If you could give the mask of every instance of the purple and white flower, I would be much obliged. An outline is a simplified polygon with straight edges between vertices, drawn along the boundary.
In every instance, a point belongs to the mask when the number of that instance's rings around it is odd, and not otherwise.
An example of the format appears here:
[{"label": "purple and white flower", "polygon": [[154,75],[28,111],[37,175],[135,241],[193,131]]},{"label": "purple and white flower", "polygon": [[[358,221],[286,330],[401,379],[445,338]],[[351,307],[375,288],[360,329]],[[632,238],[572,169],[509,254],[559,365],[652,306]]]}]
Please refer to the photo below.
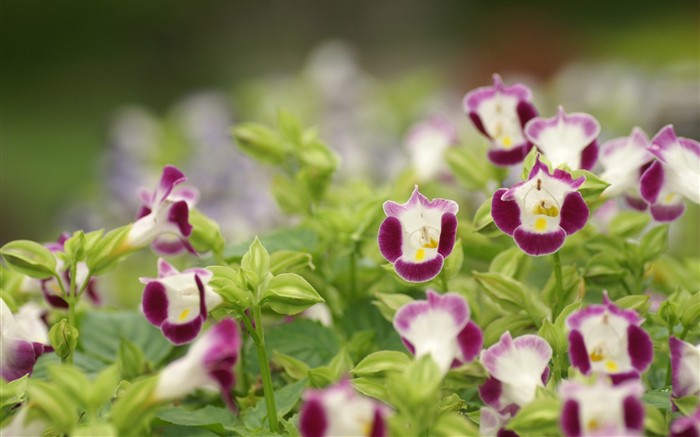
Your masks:
[{"label": "purple and white flower", "polygon": [[549,118],[538,117],[529,121],[524,129],[526,137],[547,157],[555,168],[565,164],[572,170],[582,169],[589,170],[593,168],[598,156],[597,138],[600,132],[600,124],[591,114],[581,113],[566,114],[561,106],[556,116]]},{"label": "purple and white flower", "polygon": [[160,372],[154,394],[156,400],[169,400],[181,398],[198,388],[217,388],[221,391],[222,397],[232,411],[237,410],[231,392],[235,384],[235,376],[233,368],[238,359],[242,342],[239,330],[236,323],[233,319],[223,319],[206,332],[203,336],[193,343],[185,356],[169,364]]},{"label": "purple and white flower", "polygon": [[669,339],[672,380],[672,393],[674,398],[678,398],[688,396],[693,396],[700,397],[700,345],[695,346],[672,336]]},{"label": "purple and white flower", "polygon": [[669,437],[700,437],[700,406],[691,417],[680,416],[670,424],[670,433]]},{"label": "purple and white flower", "polygon": [[537,112],[531,101],[531,92],[529,88],[521,84],[509,86],[504,85],[499,75],[493,74],[493,86],[481,87],[471,91],[465,95],[463,103],[464,110],[478,131],[490,140],[492,145],[488,155],[489,159],[495,164],[501,166],[515,165],[523,161],[533,146],[532,142],[526,138],[523,129],[527,122],[537,116]]},{"label": "purple and white flower", "polygon": [[514,414],[522,407],[534,399],[537,387],[543,387],[549,376],[549,370],[548,363],[552,356],[552,350],[549,344],[542,338],[536,335],[525,335],[512,339],[510,332],[506,331],[497,343],[485,350],[481,351],[481,362],[489,374],[489,378],[479,388],[479,394],[484,403],[501,413]]},{"label": "purple and white flower", "polygon": [[483,344],[483,334],[481,330],[470,318],[470,309],[465,298],[455,292],[449,292],[441,295],[432,290],[427,290],[427,300],[415,301],[402,306],[395,315],[393,324],[407,348],[418,357],[430,355],[443,373],[460,364],[469,362],[477,357]]},{"label": "purple and white flower", "polygon": [[657,159],[643,174],[640,180],[640,189],[642,198],[650,204],[650,212],[654,219],[660,222],[669,222],[675,220],[683,214],[685,207],[683,201],[684,197],[695,203],[700,204],[700,142],[690,139],[677,137],[672,126],[667,124],[652,140],[651,145],[648,149]]},{"label": "purple and white flower", "polygon": [[503,188],[496,191],[492,200],[492,216],[495,224],[503,232],[513,237],[518,246],[525,252],[534,256],[546,255],[556,252],[564,244],[566,237],[584,228],[589,216],[589,210],[582,196],[577,190],[585,180],[583,176],[575,180],[565,170],[555,169],[552,174],[538,157],[530,173],[527,181],[519,183],[508,189]]},{"label": "purple and white flower", "polygon": [[599,378],[594,385],[587,385],[565,380],[560,387],[560,394],[563,400],[563,408],[560,422],[563,434],[567,437],[600,436],[639,436],[643,435],[645,410],[641,399],[644,389],[639,380],[628,380],[615,386],[606,378]]},{"label": "purple and white flower", "polygon": [[480,409],[479,436],[511,437],[518,437],[518,435],[513,431],[505,429],[506,424],[511,420],[512,416],[510,413],[500,413],[493,408],[488,406],[485,406]]},{"label": "purple and white flower", "polygon": [[586,375],[597,373],[610,375],[615,383],[631,378],[635,379],[649,368],[653,360],[653,345],[649,334],[640,326],[644,320],[635,311],[622,309],[615,305],[605,293],[602,304],[588,306],[570,315],[566,322],[569,331],[569,355],[571,364]]},{"label": "purple and white flower", "polygon": [[[69,306],[63,294],[63,289],[69,294],[71,283],[71,274],[70,269],[66,267],[64,262],[58,254],[64,252],[64,242],[70,238],[68,233],[63,233],[56,242],[44,245],[56,256],[56,269],[61,281],[60,285],[55,277],[39,280],[41,290],[45,299],[51,306],[56,308],[67,309]],[[76,264],[76,291],[78,291],[84,286],[89,274],[89,270],[85,262],[81,261]],[[85,292],[89,300],[95,305],[99,305],[103,301],[97,291],[96,282],[96,278],[90,278],[85,288]]]},{"label": "purple and white flower", "polygon": [[642,129],[636,126],[628,137],[615,138],[602,144],[600,149],[599,160],[604,169],[601,178],[610,184],[601,195],[608,198],[624,195],[628,204],[635,209],[644,210],[648,207],[639,192],[639,179],[655,157],[647,150],[650,144],[648,136]]},{"label": "purple and white flower", "polygon": [[438,116],[433,116],[414,125],[410,130],[405,140],[405,144],[410,154],[413,168],[419,181],[427,181],[447,172],[444,156],[445,151],[451,146],[457,144],[457,130],[455,126],[447,120]]},{"label": "purple and white flower", "polygon": [[211,271],[201,268],[194,268],[180,272],[161,258],[158,262],[158,279],[141,278],[141,282],[146,284],[142,300],[142,310],[147,320],[155,326],[160,328],[164,336],[172,343],[178,345],[190,342],[196,338],[206,319],[209,311],[224,301],[212,288],[207,285],[212,276]]},{"label": "purple and white flower", "polygon": [[456,238],[458,205],[455,201],[438,198],[430,200],[419,192],[417,185],[409,199],[404,205],[389,200],[384,203],[383,208],[387,217],[380,226],[378,236],[379,249],[384,257],[393,264],[398,275],[405,280],[411,282],[424,282],[432,279],[438,275],[442,269],[445,259],[452,252]]},{"label": "purple and white flower", "polygon": [[34,320],[31,309],[15,316],[1,297],[0,300],[0,376],[7,381],[12,381],[32,372],[34,365],[41,354],[50,349],[46,327],[42,330],[38,323],[44,323],[39,320]]},{"label": "purple and white flower", "polygon": [[142,203],[136,221],[132,224],[126,237],[126,248],[141,248],[153,243],[154,250],[167,255],[179,253],[184,249],[192,253],[197,253],[187,240],[192,231],[192,227],[189,222],[189,209],[197,202],[198,192],[191,188],[174,188],[187,180],[183,173],[175,167],[169,165],[164,168],[157,188],[154,192],[143,188],[139,193]]},{"label": "purple and white flower", "polygon": [[302,437],[364,436],[369,437],[383,437],[388,435],[388,426],[385,420],[391,411],[386,406],[370,398],[358,394],[352,387],[348,379],[343,379],[339,383],[321,390],[307,390],[303,396],[304,402],[300,410],[299,427]]}]

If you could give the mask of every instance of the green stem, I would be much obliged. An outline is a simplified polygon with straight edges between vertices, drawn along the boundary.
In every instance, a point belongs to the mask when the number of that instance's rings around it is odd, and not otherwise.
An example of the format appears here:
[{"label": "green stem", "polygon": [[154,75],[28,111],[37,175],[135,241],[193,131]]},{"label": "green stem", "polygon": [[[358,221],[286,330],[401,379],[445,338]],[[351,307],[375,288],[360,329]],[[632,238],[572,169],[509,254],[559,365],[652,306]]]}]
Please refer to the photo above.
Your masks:
[{"label": "green stem", "polygon": [[440,274],[441,283],[443,290],[445,293],[449,291],[448,285],[448,281],[447,276],[445,272],[445,269],[443,268]]},{"label": "green stem", "polygon": [[243,312],[242,315],[242,319],[251,337],[256,345],[260,343],[261,342],[254,327],[253,327],[252,323],[249,318],[245,312]]},{"label": "green stem", "polygon": [[680,340],[685,340],[686,337],[689,332],[690,328],[689,326],[684,326],[684,327],[679,337]]},{"label": "green stem", "polygon": [[271,375],[269,362],[266,351],[263,330],[261,309],[258,305],[253,308],[255,327],[255,331],[258,338],[256,344],[260,369],[263,385],[264,395],[267,409],[270,431],[277,434],[279,425],[277,417],[277,412]]},{"label": "green stem", "polygon": [[553,254],[554,270],[557,292],[557,299],[553,310],[552,319],[553,323],[555,321],[563,308],[564,302],[564,295],[563,278],[561,262],[559,253],[558,251]]},{"label": "green stem", "polygon": [[349,259],[350,279],[350,295],[352,298],[356,298],[357,289],[356,284],[356,273],[357,265],[356,254],[356,250],[353,250],[350,255]]}]

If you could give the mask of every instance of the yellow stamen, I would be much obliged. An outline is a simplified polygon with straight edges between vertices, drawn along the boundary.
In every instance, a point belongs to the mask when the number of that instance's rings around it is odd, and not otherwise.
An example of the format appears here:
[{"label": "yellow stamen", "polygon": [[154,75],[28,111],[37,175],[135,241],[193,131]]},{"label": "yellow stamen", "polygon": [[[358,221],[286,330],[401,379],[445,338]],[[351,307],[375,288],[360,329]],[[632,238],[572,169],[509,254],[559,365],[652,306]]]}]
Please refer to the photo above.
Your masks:
[{"label": "yellow stamen", "polygon": [[617,371],[619,367],[618,366],[614,361],[610,360],[608,360],[605,365],[606,369],[611,372],[615,372]]},{"label": "yellow stamen", "polygon": [[547,229],[547,222],[545,218],[539,217],[535,222],[535,230],[539,231],[543,231]]},{"label": "yellow stamen", "polygon": [[429,239],[431,240],[427,243],[423,245],[423,248],[428,248],[433,249],[438,247],[438,241],[432,238]]},{"label": "yellow stamen", "polygon": [[603,360],[605,358],[603,354],[598,350],[594,350],[590,355],[590,357],[591,361],[595,362],[599,362]]},{"label": "yellow stamen", "polygon": [[669,203],[675,199],[675,193],[670,193],[665,196],[665,199],[664,199],[666,203]]},{"label": "yellow stamen", "polygon": [[510,136],[506,136],[502,137],[502,145],[506,148],[510,148],[513,144],[513,142]]},{"label": "yellow stamen", "polygon": [[422,261],[425,257],[425,250],[421,248],[417,250],[415,256],[416,261]]},{"label": "yellow stamen", "polygon": [[184,309],[180,314],[178,318],[178,321],[184,321],[187,317],[189,315],[190,311],[189,309]]},{"label": "yellow stamen", "polygon": [[537,215],[545,215],[551,217],[558,217],[559,212],[558,208],[554,205],[547,207],[544,201],[535,207],[533,212]]},{"label": "yellow stamen", "polygon": [[600,427],[600,425],[596,419],[592,419],[588,421],[587,425],[587,429],[590,431],[595,431],[599,429]]}]

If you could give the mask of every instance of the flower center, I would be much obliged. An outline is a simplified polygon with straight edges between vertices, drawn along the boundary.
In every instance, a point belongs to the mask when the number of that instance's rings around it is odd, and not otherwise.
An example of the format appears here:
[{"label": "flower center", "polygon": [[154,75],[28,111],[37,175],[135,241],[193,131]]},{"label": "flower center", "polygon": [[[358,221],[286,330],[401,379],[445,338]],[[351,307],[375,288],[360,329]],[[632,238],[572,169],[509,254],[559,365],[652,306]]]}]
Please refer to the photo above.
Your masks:
[{"label": "flower center", "polygon": [[410,241],[412,246],[417,249],[434,249],[438,247],[439,241],[439,231],[433,227],[427,226],[423,226],[412,233],[410,237]]}]

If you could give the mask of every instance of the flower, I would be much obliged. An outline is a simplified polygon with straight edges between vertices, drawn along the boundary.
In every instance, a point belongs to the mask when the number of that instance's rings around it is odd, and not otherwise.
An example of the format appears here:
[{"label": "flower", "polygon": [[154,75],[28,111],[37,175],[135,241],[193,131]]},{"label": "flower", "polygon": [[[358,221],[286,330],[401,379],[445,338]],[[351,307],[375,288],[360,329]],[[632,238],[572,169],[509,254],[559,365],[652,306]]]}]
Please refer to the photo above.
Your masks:
[{"label": "flower", "polygon": [[650,167],[644,172],[640,180],[640,190],[642,198],[650,204],[650,212],[654,219],[660,222],[669,222],[675,220],[683,214],[685,207],[681,198],[685,197],[695,203],[700,204],[700,143],[694,140],[677,137],[672,125],[667,125],[653,138],[648,149],[658,160],[652,163]]},{"label": "flower", "polygon": [[616,138],[603,143],[600,149],[599,160],[604,169],[601,178],[610,184],[601,195],[608,198],[624,194],[627,204],[636,209],[645,210],[647,205],[639,194],[639,180],[641,176],[651,163],[654,157],[647,149],[650,143],[646,133],[636,126],[628,137]]},{"label": "flower", "polygon": [[523,128],[528,121],[537,116],[537,112],[531,101],[531,90],[522,84],[505,86],[498,74],[493,74],[493,86],[477,88],[466,94],[463,101],[463,108],[477,130],[491,141],[491,149],[488,154],[489,159],[495,164],[501,166],[507,166],[521,163],[534,145],[524,136]]},{"label": "flower", "polygon": [[352,436],[382,437],[388,435],[388,430],[386,418],[389,413],[388,408],[373,399],[360,395],[352,388],[348,379],[343,379],[339,383],[322,390],[307,390],[303,397],[304,402],[300,411],[299,426],[302,437],[329,437]]},{"label": "flower", "polygon": [[199,268],[190,269],[180,272],[161,258],[158,262],[158,279],[141,278],[141,282],[146,284],[142,300],[142,310],[147,320],[155,326],[160,328],[164,336],[172,343],[178,345],[188,343],[195,339],[207,317],[208,310],[213,308],[222,303],[223,299],[207,285],[212,276],[211,272],[205,269]]},{"label": "flower", "polygon": [[700,397],[700,345],[695,346],[678,338],[671,336],[669,340],[673,395],[674,399],[687,396],[693,396]]},{"label": "flower", "polygon": [[490,376],[485,383],[479,387],[479,394],[485,404],[492,407],[501,413],[512,414],[534,399],[537,386],[543,386],[549,375],[548,363],[552,355],[552,350],[549,344],[542,338],[536,335],[525,335],[512,339],[510,332],[506,331],[501,337],[498,343],[485,350],[481,351],[481,362]]},{"label": "flower", "polygon": [[409,199],[404,205],[389,200],[384,203],[383,208],[387,217],[380,226],[378,236],[379,249],[384,257],[393,264],[398,276],[410,282],[425,282],[437,276],[442,269],[446,257],[452,252],[456,237],[458,204],[451,200],[436,198],[431,201],[419,192],[417,185]]},{"label": "flower", "polygon": [[559,391],[564,403],[560,422],[564,435],[568,437],[591,436],[641,436],[643,432],[645,411],[641,398],[644,391],[640,380],[629,380],[615,386],[605,378],[599,378],[594,385],[586,385],[570,381],[563,381]]},{"label": "flower", "polygon": [[565,170],[555,169],[552,174],[538,157],[530,173],[527,181],[519,183],[508,189],[503,188],[496,191],[492,200],[492,216],[495,224],[503,232],[513,237],[518,246],[525,252],[534,256],[546,255],[556,252],[564,243],[567,235],[571,235],[584,227],[589,217],[589,210],[581,195],[577,190],[585,180],[583,176],[575,180]]},{"label": "flower", "polygon": [[196,253],[187,240],[192,231],[192,227],[189,222],[189,210],[198,198],[198,191],[187,188],[174,189],[175,186],[187,180],[183,173],[175,167],[168,165],[163,170],[158,187],[152,192],[143,188],[139,193],[142,203],[137,219],[131,226],[126,237],[125,245],[129,248],[141,248],[153,243],[154,250],[164,254],[176,254],[185,249],[192,253]]},{"label": "flower", "polygon": [[444,374],[449,368],[459,364],[472,361],[479,353],[483,344],[483,334],[481,330],[470,318],[470,309],[466,300],[459,294],[451,292],[441,295],[432,290],[427,290],[427,300],[415,301],[402,306],[395,315],[393,325],[408,348],[417,358],[426,355],[430,355]]},{"label": "flower", "polygon": [[692,416],[687,417],[681,416],[673,421],[670,426],[670,437],[696,437],[700,436],[700,406]]},{"label": "flower", "polygon": [[566,114],[560,105],[557,115],[551,118],[536,117],[529,121],[524,129],[526,137],[549,159],[555,168],[565,164],[572,170],[581,169],[591,170],[595,164],[598,156],[597,136],[600,132],[600,125],[594,117],[585,113],[578,113]]},{"label": "flower", "polygon": [[222,397],[231,410],[236,410],[231,391],[235,383],[233,368],[238,359],[242,342],[236,322],[232,319],[223,319],[209,330],[193,344],[185,356],[169,364],[160,372],[154,392],[155,400],[168,400],[181,398],[197,388],[218,387],[221,391]]},{"label": "flower", "polygon": [[45,326],[43,332],[37,325],[37,320],[31,320],[31,315],[26,312],[16,318],[1,297],[0,299],[0,376],[7,381],[12,381],[32,372],[34,365],[41,354],[50,349],[47,332]]},{"label": "flower", "polygon": [[405,140],[405,144],[411,156],[411,160],[414,170],[419,181],[425,181],[433,179],[440,174],[446,174],[446,169],[444,158],[444,153],[450,146],[457,143],[457,131],[454,125],[444,118],[437,116],[433,116],[414,125],[409,132]]},{"label": "flower", "polygon": [[[56,256],[56,270],[61,280],[61,284],[59,284],[57,279],[53,277],[39,281],[41,290],[45,299],[52,307],[66,309],[70,306],[63,295],[63,290],[70,294],[71,278],[71,273],[69,268],[65,264],[62,258],[58,254],[64,252],[64,243],[71,237],[66,233],[62,233],[56,242],[44,245]],[[85,262],[81,261],[76,264],[76,293],[84,286],[89,273],[89,270]],[[86,295],[93,304],[98,305],[101,303],[101,298],[97,291],[95,278],[90,278],[86,286],[85,291]]]},{"label": "flower", "polygon": [[512,417],[512,415],[508,413],[502,414],[489,406],[485,406],[480,408],[479,436],[512,437],[519,437],[514,431],[504,429],[505,425],[509,422]]},{"label": "flower", "polygon": [[644,322],[635,311],[622,309],[617,306],[604,293],[602,305],[590,305],[570,315],[567,319],[566,324],[569,330],[569,355],[571,364],[584,374],[599,373],[611,375],[615,382],[637,377],[649,368],[653,359],[653,345],[649,334],[639,326]]}]

